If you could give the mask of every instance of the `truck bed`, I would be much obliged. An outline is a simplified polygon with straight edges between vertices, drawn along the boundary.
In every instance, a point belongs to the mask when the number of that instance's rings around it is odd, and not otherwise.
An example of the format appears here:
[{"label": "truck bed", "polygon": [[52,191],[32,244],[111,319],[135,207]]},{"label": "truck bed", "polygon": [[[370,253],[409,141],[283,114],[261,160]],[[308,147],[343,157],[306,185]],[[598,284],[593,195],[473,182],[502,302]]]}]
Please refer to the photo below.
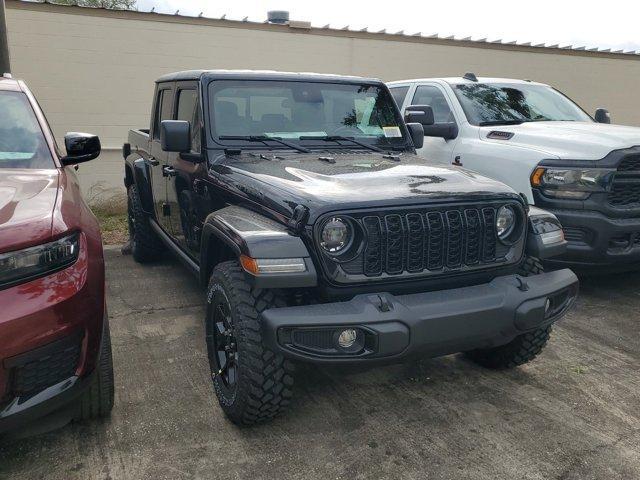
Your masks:
[{"label": "truck bed", "polygon": [[128,142],[131,146],[132,150],[147,150],[149,145],[149,129],[130,129],[128,135]]}]

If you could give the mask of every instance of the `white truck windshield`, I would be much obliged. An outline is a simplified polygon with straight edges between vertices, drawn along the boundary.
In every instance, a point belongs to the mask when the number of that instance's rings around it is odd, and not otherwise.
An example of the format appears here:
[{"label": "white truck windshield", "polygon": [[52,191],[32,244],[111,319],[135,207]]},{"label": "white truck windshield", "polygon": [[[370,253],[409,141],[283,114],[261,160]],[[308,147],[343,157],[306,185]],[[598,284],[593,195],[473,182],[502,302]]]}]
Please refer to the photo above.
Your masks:
[{"label": "white truck windshield", "polygon": [[532,84],[492,84],[475,83],[455,85],[453,89],[460,102],[469,122],[474,125],[495,125],[516,124],[537,121],[567,121],[592,122],[591,118],[578,106],[561,93],[551,87]]},{"label": "white truck windshield", "polygon": [[43,135],[41,128],[25,94],[20,92],[6,91],[0,91],[0,168],[53,168],[54,164],[51,154]]}]

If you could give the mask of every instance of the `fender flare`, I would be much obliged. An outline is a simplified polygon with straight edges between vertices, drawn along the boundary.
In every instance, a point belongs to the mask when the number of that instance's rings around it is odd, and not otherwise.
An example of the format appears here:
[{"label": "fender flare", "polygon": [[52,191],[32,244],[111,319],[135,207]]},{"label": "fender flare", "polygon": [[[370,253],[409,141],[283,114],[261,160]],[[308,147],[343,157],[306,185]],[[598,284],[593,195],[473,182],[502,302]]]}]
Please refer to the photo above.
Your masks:
[{"label": "fender flare", "polygon": [[550,212],[537,207],[531,206],[528,213],[528,226],[526,250],[528,255],[542,259],[546,259],[563,254],[566,250],[568,243],[564,238],[562,226],[560,222],[554,214]]},{"label": "fender flare", "polygon": [[261,288],[279,288],[312,287],[317,285],[317,273],[309,252],[302,239],[288,231],[285,226],[253,211],[239,206],[227,206],[208,215],[203,226],[200,254],[200,283],[206,285],[220,255],[220,248],[216,249],[216,245],[223,244],[237,256],[243,255],[257,259],[302,258],[306,266],[306,271],[293,273],[272,273],[256,276],[250,275],[255,286]]},{"label": "fender flare", "polygon": [[151,177],[145,159],[136,153],[133,153],[125,159],[125,187],[127,188],[133,184],[136,186],[142,206],[143,211],[150,216],[154,217],[154,208],[151,181]]}]

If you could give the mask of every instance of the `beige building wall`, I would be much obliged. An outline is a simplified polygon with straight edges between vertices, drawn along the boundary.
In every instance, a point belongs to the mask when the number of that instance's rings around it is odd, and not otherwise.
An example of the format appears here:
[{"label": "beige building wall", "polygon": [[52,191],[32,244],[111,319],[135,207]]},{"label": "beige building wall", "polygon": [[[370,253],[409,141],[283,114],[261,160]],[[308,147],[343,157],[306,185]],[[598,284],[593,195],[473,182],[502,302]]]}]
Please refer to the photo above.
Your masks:
[{"label": "beige building wall", "polygon": [[616,123],[640,126],[640,96],[636,92],[640,75],[640,56],[420,38],[416,37],[250,23],[29,3],[7,0],[8,35],[14,77],[24,78],[39,100],[60,142],[66,131],[86,131],[99,134],[105,151],[99,159],[81,166],[79,171],[84,190],[91,198],[123,191],[120,149],[129,128],[147,127],[155,79],[165,73],[187,69],[211,68],[307,71],[373,76],[386,80],[436,76],[456,76],[470,70],[478,75],[527,78],[552,84],[566,93],[591,113],[598,107],[608,107]]}]

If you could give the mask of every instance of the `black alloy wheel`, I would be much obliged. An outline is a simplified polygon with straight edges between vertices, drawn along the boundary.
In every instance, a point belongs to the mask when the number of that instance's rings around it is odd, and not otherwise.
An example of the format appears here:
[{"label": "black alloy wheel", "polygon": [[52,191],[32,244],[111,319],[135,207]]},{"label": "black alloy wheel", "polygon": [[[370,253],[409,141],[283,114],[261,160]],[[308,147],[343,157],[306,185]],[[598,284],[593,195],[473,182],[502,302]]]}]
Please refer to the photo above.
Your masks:
[{"label": "black alloy wheel", "polygon": [[227,391],[226,395],[233,394],[237,386],[238,376],[238,360],[237,341],[234,335],[233,323],[231,313],[231,308],[228,300],[222,291],[216,291],[212,300],[211,321],[207,323],[207,327],[206,338],[208,350],[210,369],[211,367],[212,377],[218,376]]}]

